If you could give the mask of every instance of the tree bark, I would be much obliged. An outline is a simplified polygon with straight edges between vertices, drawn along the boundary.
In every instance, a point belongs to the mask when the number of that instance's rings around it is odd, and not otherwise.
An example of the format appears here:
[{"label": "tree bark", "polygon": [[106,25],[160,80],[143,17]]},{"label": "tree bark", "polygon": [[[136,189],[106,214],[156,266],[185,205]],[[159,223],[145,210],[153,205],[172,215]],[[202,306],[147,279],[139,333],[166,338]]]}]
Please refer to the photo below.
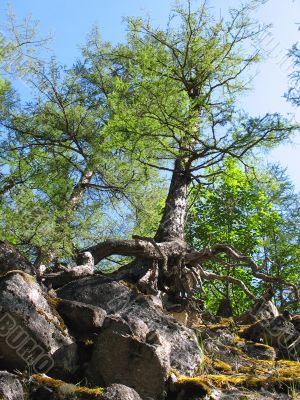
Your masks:
[{"label": "tree bark", "polygon": [[9,243],[4,241],[0,241],[0,275],[12,270],[21,270],[25,272],[30,274],[34,274],[34,269],[30,262],[12,245]]},{"label": "tree bark", "polygon": [[88,184],[90,183],[94,173],[95,172],[87,167],[82,173],[78,182],[74,188],[69,201],[70,211],[74,212],[75,211],[77,210],[81,202]]},{"label": "tree bark", "polygon": [[161,221],[155,236],[155,242],[163,242],[176,240],[180,240],[184,241],[185,237],[185,222],[187,207],[187,201],[188,189],[191,179],[189,171],[185,168],[183,160],[178,158],[175,162],[173,173],[165,206]]}]

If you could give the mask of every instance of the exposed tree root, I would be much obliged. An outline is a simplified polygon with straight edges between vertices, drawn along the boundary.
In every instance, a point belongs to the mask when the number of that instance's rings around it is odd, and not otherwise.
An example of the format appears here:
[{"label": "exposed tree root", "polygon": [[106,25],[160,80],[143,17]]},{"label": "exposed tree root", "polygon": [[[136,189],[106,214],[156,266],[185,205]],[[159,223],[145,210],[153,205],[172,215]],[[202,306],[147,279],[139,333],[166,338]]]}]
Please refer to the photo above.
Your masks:
[{"label": "exposed tree root", "polygon": [[[188,250],[185,242],[180,240],[169,241],[158,243],[152,238],[148,238],[137,236],[133,236],[133,240],[108,240],[84,250],[92,253],[96,264],[102,260],[112,255],[130,256],[145,260],[147,267],[139,273],[133,272],[136,268],[135,263],[129,264],[128,276],[134,274],[136,281],[143,276],[158,261],[161,269],[158,275],[158,280],[165,281],[165,290],[168,291],[168,287],[172,287],[171,291],[178,290],[183,296],[190,296],[195,288],[201,285],[201,278],[212,281],[217,280],[225,282],[229,282],[241,288],[251,300],[255,300],[256,298],[243,281],[234,277],[216,274],[203,269],[202,264],[208,261],[219,261],[218,255],[225,254],[242,265],[250,267],[253,277],[274,285],[282,285],[291,289],[294,293],[295,300],[299,302],[299,293],[295,284],[288,282],[276,277],[261,272],[259,265],[250,257],[242,254],[232,247],[228,245],[218,244],[211,249],[207,248],[201,251]],[[119,274],[122,278],[126,277],[126,267],[123,266]],[[153,275],[150,274],[153,280]]]}]

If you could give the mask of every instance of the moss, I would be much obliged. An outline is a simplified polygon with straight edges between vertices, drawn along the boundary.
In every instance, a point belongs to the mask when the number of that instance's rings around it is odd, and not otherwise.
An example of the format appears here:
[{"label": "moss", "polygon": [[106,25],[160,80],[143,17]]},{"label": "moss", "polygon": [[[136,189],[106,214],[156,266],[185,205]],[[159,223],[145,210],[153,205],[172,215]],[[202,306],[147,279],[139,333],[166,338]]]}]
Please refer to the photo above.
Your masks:
[{"label": "moss", "polygon": [[227,323],[222,323],[218,324],[207,324],[209,325],[204,324],[200,324],[195,326],[195,329],[199,329],[201,330],[205,329],[216,330],[221,329],[225,329],[229,327],[229,324]]},{"label": "moss", "polygon": [[66,335],[67,328],[64,322],[64,321],[58,312],[57,309],[58,304],[61,302],[61,299],[53,296],[47,295],[46,298],[48,304],[50,308],[52,313],[56,318],[59,321],[57,322],[51,320],[44,314],[44,316],[48,322],[49,322],[55,325],[60,331],[63,335]]},{"label": "moss", "polygon": [[286,387],[297,387],[300,383],[300,363],[295,361],[282,360],[276,361],[251,359],[250,357],[247,357],[248,366],[241,365],[236,368],[237,369],[236,373],[232,373],[232,367],[228,364],[220,360],[216,360],[212,362],[212,367],[224,373],[218,374],[200,374],[193,378],[182,377],[177,375],[178,380],[178,384],[185,382],[196,384],[204,384],[209,387],[223,388],[229,386],[239,386],[251,389],[271,386],[275,387],[278,385]]},{"label": "moss", "polygon": [[45,311],[41,309],[38,309],[37,312],[49,323],[53,325],[65,336],[66,336],[67,332],[66,333],[67,329],[62,319],[57,312],[55,313],[54,314],[54,315],[57,319],[57,321],[49,317]]},{"label": "moss", "polygon": [[288,376],[261,376],[241,374],[231,375],[221,375],[207,374],[209,375],[192,378],[197,381],[202,382],[205,380],[210,383],[210,384],[219,388],[225,387],[229,385],[238,386],[242,386],[250,388],[262,387],[269,384],[282,383],[295,383],[295,378]]},{"label": "moss", "polygon": [[103,393],[103,389],[101,388],[95,388],[93,389],[85,387],[82,387],[67,383],[63,381],[54,379],[47,377],[39,375],[34,375],[33,374],[32,379],[41,384],[49,387],[63,394],[84,394],[90,396],[97,397],[101,398],[101,397]]},{"label": "moss", "polygon": [[217,359],[212,364],[213,368],[217,370],[217,371],[221,371],[231,373],[232,371],[232,366],[227,363]]},{"label": "moss", "polygon": [[253,343],[254,347],[255,347],[262,350],[273,350],[275,349],[271,346],[265,345],[267,344],[259,343]]},{"label": "moss", "polygon": [[55,309],[56,311],[57,307],[61,301],[61,299],[53,296],[48,295],[47,294],[46,299],[51,309]]},{"label": "moss", "polygon": [[237,343],[245,343],[246,341],[246,340],[242,338],[237,334],[235,334],[234,337],[234,342]]},{"label": "moss", "polygon": [[21,275],[25,282],[30,285],[34,283],[37,283],[35,278],[34,276],[27,273],[21,270],[10,270],[5,273],[1,275],[0,274],[0,279],[3,278],[5,278],[11,275],[17,274]]}]

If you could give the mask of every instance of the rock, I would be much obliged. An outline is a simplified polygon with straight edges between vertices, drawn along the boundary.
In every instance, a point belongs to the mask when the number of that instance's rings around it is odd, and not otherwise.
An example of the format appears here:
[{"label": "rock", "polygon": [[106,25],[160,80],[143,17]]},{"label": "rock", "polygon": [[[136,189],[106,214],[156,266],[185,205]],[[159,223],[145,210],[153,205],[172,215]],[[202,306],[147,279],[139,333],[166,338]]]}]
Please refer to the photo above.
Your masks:
[{"label": "rock", "polygon": [[108,314],[113,314],[121,316],[133,328],[133,320],[143,321],[149,331],[156,330],[162,338],[164,345],[170,347],[169,360],[170,367],[185,375],[190,376],[194,374],[203,358],[203,355],[198,345],[197,339],[193,331],[185,327],[178,323],[153,302],[150,296],[146,296],[138,293],[124,284],[120,283],[102,275],[97,275],[72,282],[57,290],[58,297],[70,300],[76,298],[78,301],[104,308]]},{"label": "rock", "polygon": [[3,400],[22,400],[24,399],[24,395],[23,388],[21,384],[16,375],[11,374],[6,371],[0,371],[0,399]]},{"label": "rock", "polygon": [[64,299],[60,300],[58,298],[57,310],[70,330],[78,333],[87,335],[95,332],[102,326],[106,316],[106,311],[99,307],[75,301],[65,300]]},{"label": "rock", "polygon": [[188,315],[187,311],[176,312],[174,311],[169,314],[176,320],[176,321],[185,326],[189,325],[188,324]]},{"label": "rock", "polygon": [[56,315],[55,310],[51,308],[43,294],[41,288],[36,282],[34,277],[23,272],[11,272],[0,279],[0,302],[1,306],[0,315],[0,354],[1,352],[0,366],[12,371],[16,369],[23,370],[29,363],[32,370],[39,373],[50,371],[54,373],[56,372],[62,376],[71,374],[75,371],[77,358],[77,347],[73,339],[69,336],[68,332],[58,314]]},{"label": "rock", "polygon": [[295,354],[296,345],[293,346],[293,354],[288,350],[291,345],[299,338],[299,334],[296,329],[290,318],[286,315],[281,315],[277,317],[259,321],[253,324],[242,332],[240,336],[246,339],[256,342],[262,342],[265,344],[276,348],[282,356],[289,357],[296,360],[299,355]]},{"label": "rock", "polygon": [[114,384],[107,388],[106,388],[103,394],[102,399],[105,400],[141,400],[141,398],[135,390],[126,386],[119,384]]},{"label": "rock", "polygon": [[56,289],[63,286],[76,279],[69,271],[61,271],[57,272],[49,273],[42,275],[42,281],[47,287],[53,289],[51,288]]},{"label": "rock", "polygon": [[220,390],[213,390],[209,400],[289,400],[292,398],[287,394],[275,392],[271,392],[263,389],[259,390],[252,390],[240,388],[231,388],[231,389],[219,391]]},{"label": "rock", "polygon": [[105,320],[103,326],[121,334],[133,335],[143,341],[146,341],[147,336],[149,332],[149,329],[145,323],[141,319],[124,316],[122,319],[120,316],[109,315]]},{"label": "rock", "polygon": [[92,359],[88,371],[88,378],[93,385],[97,385],[103,380],[106,386],[115,383],[120,383],[133,388],[140,394],[143,399],[150,398],[159,399],[163,399],[164,390],[170,367],[168,349],[165,350],[162,346],[157,346],[146,343],[133,336],[122,334],[110,328],[104,328],[95,341]]},{"label": "rock", "polygon": [[27,273],[32,274],[34,273],[32,265],[29,262],[15,247],[4,241],[0,241],[0,275],[12,270],[21,270]]},{"label": "rock", "polygon": [[255,358],[261,360],[275,360],[276,358],[276,353],[275,348],[261,343],[246,342],[244,347],[243,345],[243,350],[246,354],[252,358]]},{"label": "rock", "polygon": [[46,386],[39,386],[37,387],[31,387],[30,400],[53,400],[58,399],[54,390]]},{"label": "rock", "polygon": [[75,298],[81,302],[103,308],[110,315],[105,319],[103,327],[95,341],[91,361],[88,370],[88,377],[93,384],[100,385],[104,382],[106,386],[115,383],[120,383],[134,388],[142,398],[150,397],[158,399],[163,397],[166,381],[171,367],[184,375],[190,376],[197,370],[203,357],[194,332],[178,323],[153,302],[152,297],[137,292],[126,285],[101,275],[97,275],[72,282],[57,290],[57,295],[61,298],[69,300]]},{"label": "rock", "polygon": [[135,334],[133,329],[126,320],[118,316],[108,316],[105,320],[103,325],[105,329],[108,329],[123,335],[131,335]]},{"label": "rock", "polygon": [[132,289],[127,286],[102,275],[94,275],[96,276],[83,278],[77,281],[71,282],[56,291],[58,297],[63,299],[74,300],[84,303],[100,307],[106,310],[107,314],[115,313],[119,313],[126,309],[132,300],[136,298],[136,294]]}]

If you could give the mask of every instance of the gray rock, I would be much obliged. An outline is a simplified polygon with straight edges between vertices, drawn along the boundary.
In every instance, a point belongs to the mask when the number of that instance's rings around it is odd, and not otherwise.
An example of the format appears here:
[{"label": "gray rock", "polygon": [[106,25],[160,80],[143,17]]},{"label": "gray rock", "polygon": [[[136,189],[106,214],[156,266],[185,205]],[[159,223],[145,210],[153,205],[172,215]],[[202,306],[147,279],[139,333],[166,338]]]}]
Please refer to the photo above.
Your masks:
[{"label": "gray rock", "polygon": [[[138,321],[143,321],[143,324],[147,326],[148,331],[157,331],[161,337],[164,347],[169,349],[169,361],[170,367],[175,369],[180,373],[189,376],[194,374],[203,358],[203,354],[199,348],[196,336],[192,330],[183,326],[177,322],[160,308],[155,305],[150,296],[146,296],[138,293],[124,284],[120,283],[102,275],[97,275],[72,282],[57,290],[58,297],[70,300],[76,298],[78,301],[104,308],[108,314],[113,314],[121,316],[133,328],[133,320]],[[143,331],[147,334],[145,327]]]},{"label": "gray rock", "polygon": [[96,276],[83,278],[77,281],[71,282],[57,290],[57,296],[64,299],[73,300],[100,307],[106,310],[107,314],[115,313],[117,309],[119,313],[123,310],[125,310],[132,299],[136,298],[136,295],[133,290],[125,285],[111,279],[102,275],[94,275]]},{"label": "gray rock", "polygon": [[0,371],[0,399],[3,400],[22,400],[24,399],[24,395],[23,388],[20,382],[16,376],[7,372],[8,371]]},{"label": "gray rock", "polygon": [[107,388],[106,388],[103,394],[103,400],[141,400],[141,398],[135,390],[126,386],[119,384],[114,384]]},{"label": "gray rock", "polygon": [[12,272],[0,279],[0,302],[1,306],[0,315],[0,351],[1,355],[0,364],[1,367],[9,370],[13,370],[17,369],[22,370],[29,364],[34,372],[48,372],[50,369],[54,374],[55,370],[61,376],[71,374],[75,371],[77,358],[77,347],[74,341],[69,335],[58,315],[49,305],[40,287],[32,276],[19,272]]},{"label": "gray rock", "polygon": [[94,344],[94,349],[91,362],[88,371],[88,379],[95,385],[99,385],[103,379],[105,385],[110,385],[114,383],[120,383],[133,388],[140,394],[143,399],[149,398],[160,399],[163,397],[164,390],[169,371],[169,353],[160,346],[158,347],[150,345],[132,336],[119,333],[106,327],[98,336]]},{"label": "gray rock", "polygon": [[50,388],[46,386],[40,386],[31,384],[30,399],[31,400],[56,400],[57,398],[55,391]]},{"label": "gray rock", "polygon": [[133,335],[134,333],[134,329],[129,324],[126,320],[118,316],[108,316],[105,320],[103,325],[105,329],[108,329],[123,335]]},{"label": "gray rock", "polygon": [[75,301],[65,300],[58,300],[57,310],[63,319],[70,330],[86,335],[95,332],[102,326],[106,316],[106,311],[99,307]]}]

